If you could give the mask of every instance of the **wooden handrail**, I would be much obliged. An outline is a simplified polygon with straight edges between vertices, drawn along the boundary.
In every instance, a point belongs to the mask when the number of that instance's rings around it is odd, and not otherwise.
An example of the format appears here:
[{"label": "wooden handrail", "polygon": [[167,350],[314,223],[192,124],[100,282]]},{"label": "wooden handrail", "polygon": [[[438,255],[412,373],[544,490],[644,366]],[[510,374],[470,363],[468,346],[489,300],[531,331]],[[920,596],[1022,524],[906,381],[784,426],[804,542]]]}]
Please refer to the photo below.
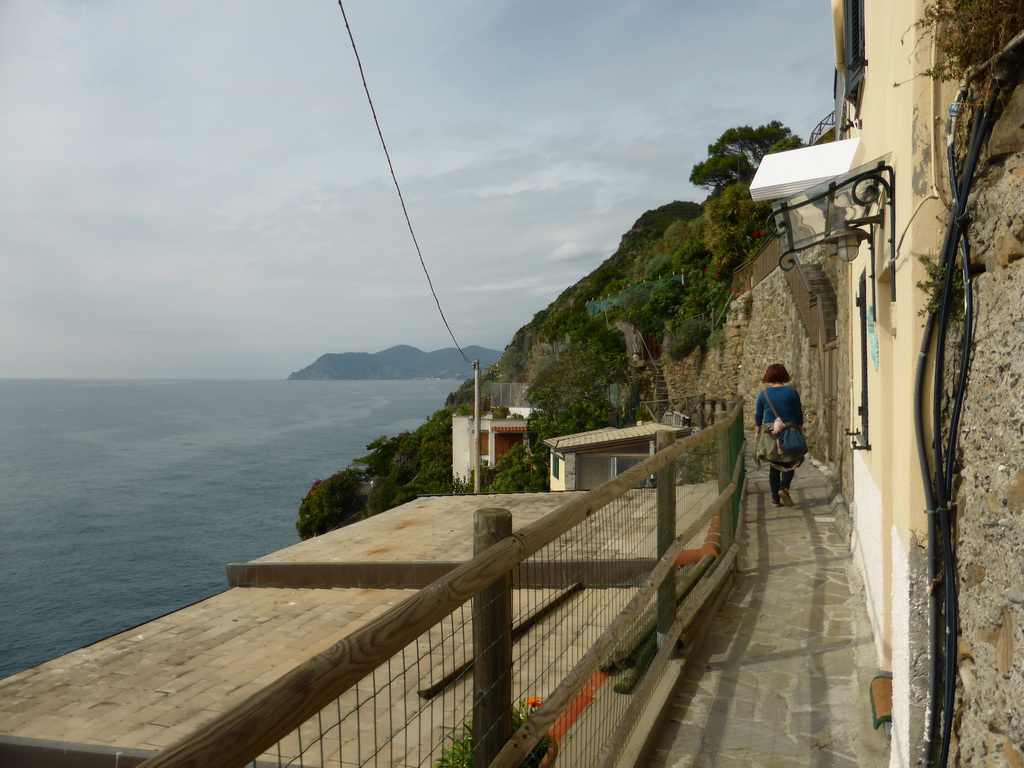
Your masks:
[{"label": "wooden handrail", "polygon": [[[712,570],[683,601],[667,634],[668,638],[681,638],[693,629],[705,607],[719,591],[732,571],[739,554],[740,543],[735,539],[732,544],[712,565]],[[618,764],[618,759],[625,747],[629,736],[635,727],[642,711],[648,704],[659,681],[657,676],[648,674],[633,695],[596,761],[595,768],[605,768]],[[666,642],[659,649],[649,668],[654,669],[665,669],[670,657],[677,652],[675,642]],[[687,636],[684,646],[691,645]]]},{"label": "wooden handrail", "polygon": [[[824,315],[824,309],[810,285],[799,261],[796,259],[794,268],[788,271],[788,280],[798,309],[807,329],[811,345],[815,346],[830,341]],[[751,279],[751,289],[770,275],[778,265],[778,261],[782,251],[782,240],[772,237],[762,248],[755,257]]]},{"label": "wooden handrail", "polygon": [[793,269],[789,270],[787,274],[794,301],[804,323],[812,346],[817,346],[819,341],[818,336],[818,325],[814,316],[814,307],[817,303],[816,298],[802,269],[799,261],[797,260]]},{"label": "wooden handrail", "polygon": [[298,666],[239,704],[142,764],[146,768],[237,768],[253,761],[423,633],[526,558],[678,458],[729,428],[740,414],[743,402],[741,398],[726,419],[687,437],[578,498],[568,502],[471,559]]},{"label": "wooden handrail", "polygon": [[[741,457],[733,471],[730,483],[723,489],[701,517],[676,538],[634,596],[603,632],[565,679],[558,685],[524,725],[514,733],[489,768],[513,768],[520,765],[526,756],[540,740],[619,642],[652,598],[660,583],[674,570],[677,556],[693,536],[730,501],[738,485],[742,461]],[[732,423],[728,418],[724,423]]]},{"label": "wooden handrail", "polygon": [[779,266],[779,258],[782,252],[782,245],[781,240],[775,237],[770,237],[764,244],[754,258],[750,287],[754,288],[771,274]]}]

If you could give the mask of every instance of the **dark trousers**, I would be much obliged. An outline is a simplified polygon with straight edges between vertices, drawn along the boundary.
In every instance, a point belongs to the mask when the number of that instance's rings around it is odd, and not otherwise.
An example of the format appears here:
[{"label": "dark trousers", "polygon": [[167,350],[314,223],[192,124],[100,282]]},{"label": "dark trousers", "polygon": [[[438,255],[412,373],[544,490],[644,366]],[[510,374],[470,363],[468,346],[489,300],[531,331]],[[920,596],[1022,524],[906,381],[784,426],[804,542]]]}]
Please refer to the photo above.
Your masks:
[{"label": "dark trousers", "polygon": [[777,466],[774,464],[769,467],[769,480],[772,500],[779,501],[779,493],[781,489],[789,490],[795,472],[791,469],[784,471],[776,467],[787,467],[792,468],[795,463],[791,462],[778,462]]}]

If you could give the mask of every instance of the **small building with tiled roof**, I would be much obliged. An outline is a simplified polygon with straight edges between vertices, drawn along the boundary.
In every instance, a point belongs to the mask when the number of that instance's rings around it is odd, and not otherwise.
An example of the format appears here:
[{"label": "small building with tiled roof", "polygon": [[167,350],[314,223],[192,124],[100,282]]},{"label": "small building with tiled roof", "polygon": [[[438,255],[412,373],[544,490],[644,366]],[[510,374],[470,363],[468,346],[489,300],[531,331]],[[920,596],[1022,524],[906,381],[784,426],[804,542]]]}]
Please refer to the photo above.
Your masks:
[{"label": "small building with tiled roof", "polygon": [[550,490],[555,491],[568,491],[590,490],[654,454],[656,436],[660,431],[673,432],[678,439],[691,433],[690,427],[675,427],[658,423],[648,423],[625,428],[605,428],[551,438],[544,441],[551,451],[550,476]]}]

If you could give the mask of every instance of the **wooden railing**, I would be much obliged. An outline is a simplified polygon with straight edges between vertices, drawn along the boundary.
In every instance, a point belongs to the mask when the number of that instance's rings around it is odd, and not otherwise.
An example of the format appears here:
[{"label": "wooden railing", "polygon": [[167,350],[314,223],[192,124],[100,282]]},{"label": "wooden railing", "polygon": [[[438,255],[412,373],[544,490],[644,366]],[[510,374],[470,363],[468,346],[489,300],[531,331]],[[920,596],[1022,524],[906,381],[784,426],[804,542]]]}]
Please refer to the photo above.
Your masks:
[{"label": "wooden railing", "polygon": [[770,275],[778,266],[782,248],[781,240],[772,236],[754,257],[749,287],[753,288]]},{"label": "wooden railing", "polygon": [[[597,666],[635,623],[644,606],[664,592],[666,578],[674,574],[679,553],[718,516],[724,541],[718,565],[685,602],[668,631],[670,637],[693,625],[700,608],[726,576],[736,560],[734,533],[743,486],[742,400],[712,426],[675,443],[581,497],[574,498],[540,520],[522,528],[356,630],[176,744],[144,763],[147,768],[184,767],[239,768],[256,760],[272,748],[441,621],[534,554],[605,507],[632,493],[651,475],[659,475],[658,506],[671,503],[672,531],[667,548],[658,547],[659,559],[620,614],[503,749],[494,766],[516,766],[573,703]],[[710,441],[718,441],[718,496],[674,535],[676,461]],[[675,642],[666,642],[655,659],[666,665]],[[629,711],[639,710],[640,689],[630,702]],[[608,730],[625,728],[620,721],[605,724]],[[653,665],[645,682],[650,687]],[[609,747],[605,751],[609,757],[617,748]]]},{"label": "wooden railing", "polygon": [[825,334],[823,313],[820,309],[818,297],[813,291],[799,261],[795,261],[795,267],[787,272],[787,276],[794,303],[803,322],[808,335],[810,346],[820,348],[822,340]]}]

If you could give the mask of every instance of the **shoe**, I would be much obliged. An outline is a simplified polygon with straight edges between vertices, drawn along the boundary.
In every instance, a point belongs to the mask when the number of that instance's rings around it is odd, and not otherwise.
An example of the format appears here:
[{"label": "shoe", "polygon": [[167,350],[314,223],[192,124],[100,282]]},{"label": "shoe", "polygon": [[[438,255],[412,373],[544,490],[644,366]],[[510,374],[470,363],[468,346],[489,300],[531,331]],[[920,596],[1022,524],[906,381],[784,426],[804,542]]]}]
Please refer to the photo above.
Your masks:
[{"label": "shoe", "polygon": [[791,507],[795,506],[795,505],[787,489],[780,489],[779,495],[782,503],[786,506]]},{"label": "shoe", "polygon": [[782,505],[781,501],[773,498],[770,502],[773,507],[781,507]]}]

